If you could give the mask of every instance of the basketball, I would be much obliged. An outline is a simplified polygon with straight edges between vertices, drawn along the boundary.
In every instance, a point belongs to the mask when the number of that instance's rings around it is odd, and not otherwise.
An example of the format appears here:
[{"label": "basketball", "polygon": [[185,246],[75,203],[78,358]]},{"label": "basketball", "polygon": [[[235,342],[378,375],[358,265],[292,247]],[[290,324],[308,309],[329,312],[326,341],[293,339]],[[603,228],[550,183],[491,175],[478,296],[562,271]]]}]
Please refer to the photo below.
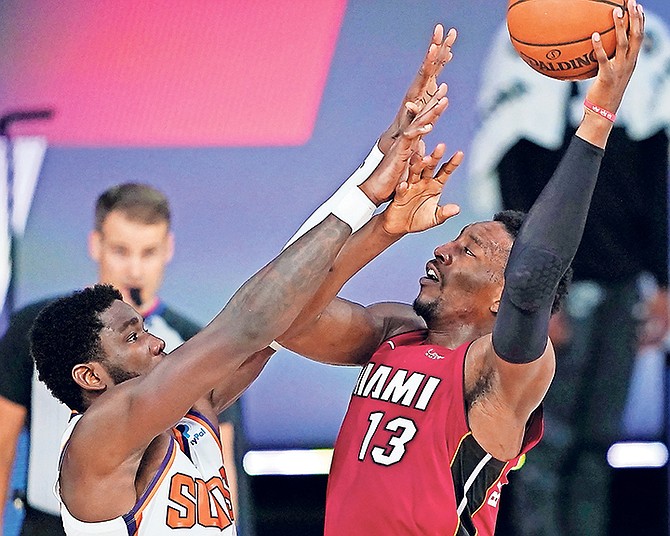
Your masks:
[{"label": "basketball", "polygon": [[600,33],[604,48],[609,58],[614,55],[616,44],[616,35],[612,12],[615,7],[620,6],[624,11],[624,23],[628,25],[628,15],[625,0],[508,0],[507,25],[512,44],[522,59],[536,71],[549,77],[561,80],[578,80],[590,78],[596,75],[599,66],[592,46],[591,37],[594,32]]}]

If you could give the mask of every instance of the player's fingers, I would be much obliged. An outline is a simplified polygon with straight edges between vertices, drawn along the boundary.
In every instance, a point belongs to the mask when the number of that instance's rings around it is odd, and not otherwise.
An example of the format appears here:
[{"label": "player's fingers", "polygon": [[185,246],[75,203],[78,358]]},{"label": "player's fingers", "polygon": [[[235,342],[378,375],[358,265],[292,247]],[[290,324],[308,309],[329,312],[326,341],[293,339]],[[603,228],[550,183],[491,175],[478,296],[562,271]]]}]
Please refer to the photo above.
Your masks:
[{"label": "player's fingers", "polygon": [[420,107],[415,103],[411,101],[407,101],[405,104],[405,109],[407,110],[410,121],[420,112]]},{"label": "player's fingers", "polygon": [[408,190],[409,186],[407,181],[400,181],[396,186],[395,191],[394,198],[396,201],[401,200],[403,196]]},{"label": "player's fingers", "polygon": [[435,148],[430,155],[423,157],[424,167],[422,175],[423,177],[432,179],[434,173],[440,161],[443,157],[446,150],[446,145],[443,143],[439,143]]},{"label": "player's fingers", "polygon": [[628,8],[629,12],[629,53],[637,56],[644,40],[644,33],[645,19],[643,6],[633,1],[635,0],[629,0],[629,4]]},{"label": "player's fingers", "polygon": [[435,74],[435,68],[444,38],[444,30],[442,24],[437,24],[434,29],[428,49],[424,58],[406,96],[406,100],[414,100],[420,98],[424,88],[426,87],[429,81]]},{"label": "player's fingers", "polygon": [[422,107],[415,103],[415,109],[419,110],[419,113],[426,113],[433,107],[443,98],[447,95],[448,87],[446,83],[441,83],[430,95],[428,100],[424,102]]},{"label": "player's fingers", "polygon": [[426,147],[425,143],[423,139],[419,139],[416,144],[416,147],[415,151],[422,157],[424,157],[426,153]]},{"label": "player's fingers", "polygon": [[438,23],[435,27],[433,33],[432,40],[432,44],[435,44],[439,46],[441,45],[444,39],[444,28],[442,24]]},{"label": "player's fingers", "polygon": [[445,39],[442,43],[438,52],[438,57],[439,67],[440,71],[453,57],[452,51],[452,47],[457,37],[457,33],[455,29],[451,28],[448,32]]},{"label": "player's fingers", "polygon": [[597,32],[593,32],[591,40],[595,55],[599,65],[598,74],[604,73],[608,63],[609,59],[603,47],[600,34]]},{"label": "player's fingers", "polygon": [[448,90],[448,85],[445,83],[440,83],[437,89],[433,95],[431,95],[431,99],[427,102],[426,107],[428,109],[436,104],[442,98],[446,97]]},{"label": "player's fingers", "polygon": [[409,173],[406,181],[410,184],[416,184],[420,179],[424,168],[423,159],[419,153],[413,153],[409,161]]},{"label": "player's fingers", "polygon": [[423,65],[423,74],[424,78],[435,77],[441,68],[441,60],[444,37],[444,27],[439,23],[435,26],[429,51],[430,53],[426,58]]},{"label": "player's fingers", "polygon": [[[446,84],[441,84],[438,88],[436,94],[430,99],[429,104],[424,107],[411,121],[407,127],[402,131],[402,137],[413,139],[426,134],[432,130],[433,124],[440,116],[448,106],[448,99],[445,97],[447,89]],[[415,104],[408,102],[404,105],[411,114],[412,110],[416,112],[420,109]]]},{"label": "player's fingers", "polygon": [[452,47],[457,38],[457,30],[453,27],[448,30],[445,40],[445,43],[450,47]]},{"label": "player's fingers", "polygon": [[421,111],[422,114],[430,112],[442,99],[446,98],[449,87],[444,82],[438,86],[435,92],[430,98],[426,104]]},{"label": "player's fingers", "polygon": [[433,42],[429,47],[423,61],[415,78],[413,90],[418,94],[420,93],[420,89],[425,86],[427,82],[434,74],[434,70],[437,59],[440,53],[440,44]]},{"label": "player's fingers", "polygon": [[431,132],[433,128],[433,124],[431,122],[423,123],[414,123],[414,122],[405,129],[400,137],[402,139],[408,140],[409,143],[413,143],[417,139]]},{"label": "player's fingers", "polygon": [[425,109],[414,119],[410,125],[410,130],[414,127],[420,127],[423,125],[433,124],[438,119],[448,106],[449,102],[447,97],[442,97],[429,107]]},{"label": "player's fingers", "polygon": [[448,106],[448,100],[445,96],[437,102],[434,106],[415,117],[408,127],[403,131],[402,136],[409,139],[413,139],[427,134],[432,131],[434,125],[433,124],[440,116]]},{"label": "player's fingers", "polygon": [[451,175],[458,167],[462,162],[465,154],[461,151],[457,151],[450,159],[441,166],[434,178],[444,185]]},{"label": "player's fingers", "polygon": [[440,206],[436,211],[436,218],[438,225],[443,223],[450,218],[460,213],[460,207],[455,204],[446,204],[448,205]]},{"label": "player's fingers", "polygon": [[[620,58],[622,62],[625,58],[628,47],[628,40],[627,29],[624,24],[624,13],[621,7],[616,7],[613,11],[613,17],[615,29],[616,43],[616,47],[615,58]],[[631,4],[629,0],[629,8]]]}]

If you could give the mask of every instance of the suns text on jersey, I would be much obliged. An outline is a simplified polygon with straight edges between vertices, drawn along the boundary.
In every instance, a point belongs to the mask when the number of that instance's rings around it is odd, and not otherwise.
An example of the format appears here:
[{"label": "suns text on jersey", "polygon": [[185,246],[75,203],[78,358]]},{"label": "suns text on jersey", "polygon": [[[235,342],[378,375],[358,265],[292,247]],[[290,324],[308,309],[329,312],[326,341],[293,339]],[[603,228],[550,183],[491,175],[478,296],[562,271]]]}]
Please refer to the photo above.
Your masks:
[{"label": "suns text on jersey", "polygon": [[232,525],[234,518],[232,501],[224,468],[220,467],[220,476],[213,477],[206,481],[181,473],[176,473],[171,477],[166,522],[169,527],[189,529],[197,525],[222,529]]}]

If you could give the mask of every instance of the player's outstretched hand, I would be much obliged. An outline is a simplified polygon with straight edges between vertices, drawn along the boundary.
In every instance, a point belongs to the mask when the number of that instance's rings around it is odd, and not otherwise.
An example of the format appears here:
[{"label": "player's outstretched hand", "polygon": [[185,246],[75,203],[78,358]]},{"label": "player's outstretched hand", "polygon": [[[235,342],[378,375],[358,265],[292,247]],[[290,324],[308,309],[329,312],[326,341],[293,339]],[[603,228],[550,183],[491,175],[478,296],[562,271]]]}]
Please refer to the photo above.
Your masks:
[{"label": "player's outstretched hand", "polygon": [[426,157],[416,153],[411,159],[407,180],[398,184],[393,200],[382,214],[384,231],[392,235],[403,234],[423,231],[444,223],[448,219],[459,213],[460,209],[458,205],[454,204],[438,205],[445,184],[455,169],[459,166],[463,159],[463,153],[458,151],[434,173],[437,166],[445,153],[445,144],[438,144],[434,151]]},{"label": "player's outstretched hand", "polygon": [[437,78],[444,67],[452,58],[452,48],[457,36],[456,30],[452,28],[444,36],[444,29],[441,24],[437,24],[434,29],[428,49],[419,69],[404,98],[401,106],[394,120],[389,127],[381,136],[379,142],[379,148],[385,155],[390,150],[394,142],[408,126],[418,112],[419,114],[436,92],[438,88]]},{"label": "player's outstretched hand", "polygon": [[[624,13],[620,7],[616,7],[613,11],[613,16],[616,34],[616,44],[615,55],[609,60],[603,46],[599,34],[595,33],[592,38],[592,42],[597,60],[599,65],[597,77],[588,91],[586,98],[591,102],[613,113],[617,111],[635,67],[644,37],[644,15],[643,8],[634,0],[627,0],[627,8],[629,19],[629,27],[628,32],[624,20]],[[586,113],[594,113],[589,109]]]},{"label": "player's outstretched hand", "polygon": [[448,100],[446,96],[447,88],[446,84],[441,84],[433,95],[422,109],[398,136],[374,172],[360,186],[369,199],[378,206],[387,201],[392,197],[398,184],[407,178],[410,159],[413,154],[420,151],[421,138],[432,130],[434,124],[448,106]]}]

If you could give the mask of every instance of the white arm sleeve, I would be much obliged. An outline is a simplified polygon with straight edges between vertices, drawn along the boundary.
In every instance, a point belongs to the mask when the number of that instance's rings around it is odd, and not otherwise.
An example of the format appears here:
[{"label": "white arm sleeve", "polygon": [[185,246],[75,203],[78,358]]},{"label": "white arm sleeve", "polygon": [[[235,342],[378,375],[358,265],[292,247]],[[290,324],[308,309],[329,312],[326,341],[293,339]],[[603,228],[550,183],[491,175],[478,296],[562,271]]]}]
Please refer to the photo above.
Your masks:
[{"label": "white arm sleeve", "polygon": [[383,159],[384,155],[379,148],[377,142],[372,149],[361,165],[338,189],[334,194],[314,211],[285,245],[283,250],[304,234],[324,220],[340,203],[351,190],[364,182],[372,173]]},{"label": "white arm sleeve", "polygon": [[[354,188],[356,188],[369,177],[383,159],[384,155],[379,148],[377,142],[361,165],[338,189],[334,194],[314,211],[285,245],[282,250],[286,248],[303,235],[322,221],[330,214],[337,210],[341,203]],[[268,346],[277,352],[283,348],[277,341],[273,340]],[[361,222],[361,227],[366,222]]]}]

